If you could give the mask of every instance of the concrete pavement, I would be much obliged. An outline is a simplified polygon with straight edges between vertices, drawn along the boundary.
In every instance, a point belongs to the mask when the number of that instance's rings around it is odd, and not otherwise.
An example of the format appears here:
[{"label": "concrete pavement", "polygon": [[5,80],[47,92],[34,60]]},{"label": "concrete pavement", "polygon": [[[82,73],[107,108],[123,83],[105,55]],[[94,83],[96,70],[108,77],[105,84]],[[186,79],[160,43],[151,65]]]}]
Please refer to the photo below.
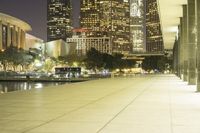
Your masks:
[{"label": "concrete pavement", "polygon": [[68,84],[54,87],[50,87],[42,89],[34,89],[30,91],[16,92],[0,95],[0,132],[3,133],[200,133],[200,94],[195,92],[195,86],[189,86],[173,75],[151,75],[149,76],[142,76],[123,78],[104,79],[72,84]]}]

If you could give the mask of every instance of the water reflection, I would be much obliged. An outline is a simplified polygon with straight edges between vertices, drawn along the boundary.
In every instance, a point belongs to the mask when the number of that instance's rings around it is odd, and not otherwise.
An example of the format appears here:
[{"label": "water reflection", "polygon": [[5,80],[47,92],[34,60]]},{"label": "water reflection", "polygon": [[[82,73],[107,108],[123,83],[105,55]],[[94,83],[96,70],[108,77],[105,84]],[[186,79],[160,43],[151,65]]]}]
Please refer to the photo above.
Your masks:
[{"label": "water reflection", "polygon": [[66,84],[62,82],[47,82],[43,83],[33,82],[0,82],[0,93],[5,93],[15,91],[21,91],[33,89],[33,88],[38,89],[42,89],[44,87],[49,86],[53,86],[57,85]]}]

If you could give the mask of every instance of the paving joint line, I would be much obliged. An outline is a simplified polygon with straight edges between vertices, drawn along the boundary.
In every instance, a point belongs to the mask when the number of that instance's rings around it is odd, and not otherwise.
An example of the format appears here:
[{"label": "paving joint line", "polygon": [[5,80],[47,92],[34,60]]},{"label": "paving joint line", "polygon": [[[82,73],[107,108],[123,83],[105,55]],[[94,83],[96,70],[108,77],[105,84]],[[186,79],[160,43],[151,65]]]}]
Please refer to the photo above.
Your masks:
[{"label": "paving joint line", "polygon": [[[32,130],[40,127],[47,124],[60,118],[67,115],[79,110],[88,106],[104,99],[109,96],[113,95],[122,91],[130,87],[131,86],[133,85],[129,85],[127,86],[122,88],[116,91],[114,91],[98,99],[88,103],[84,105],[72,110],[57,117],[48,121],[46,121],[46,122],[34,127],[27,129],[21,133],[26,133]],[[139,82],[136,83],[139,84]]]},{"label": "paving joint line", "polygon": [[173,124],[173,120],[172,107],[172,99],[171,90],[170,87],[168,91],[169,97],[169,106],[170,120],[170,127],[171,133],[174,133]]},{"label": "paving joint line", "polygon": [[129,103],[123,108],[112,118],[101,128],[95,133],[99,133],[106,127],[117,117],[126,109],[134,102],[137,101],[135,100],[139,98],[137,97],[139,97],[148,90],[149,86],[150,85],[146,86],[135,98],[134,96],[134,99],[129,102],[131,103]]}]

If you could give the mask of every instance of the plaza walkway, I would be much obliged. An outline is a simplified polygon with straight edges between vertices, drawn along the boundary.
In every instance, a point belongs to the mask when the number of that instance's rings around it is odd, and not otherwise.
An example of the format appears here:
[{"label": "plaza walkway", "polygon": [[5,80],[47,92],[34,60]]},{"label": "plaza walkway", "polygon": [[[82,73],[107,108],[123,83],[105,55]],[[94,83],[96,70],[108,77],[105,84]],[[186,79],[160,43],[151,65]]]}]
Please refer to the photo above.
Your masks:
[{"label": "plaza walkway", "polygon": [[20,92],[16,92],[0,95],[0,132],[3,133],[200,133],[200,94],[195,92],[195,86],[189,86],[173,75],[152,75],[150,76],[141,76],[125,78],[120,78],[104,79],[72,84],[68,84],[59,86]]}]

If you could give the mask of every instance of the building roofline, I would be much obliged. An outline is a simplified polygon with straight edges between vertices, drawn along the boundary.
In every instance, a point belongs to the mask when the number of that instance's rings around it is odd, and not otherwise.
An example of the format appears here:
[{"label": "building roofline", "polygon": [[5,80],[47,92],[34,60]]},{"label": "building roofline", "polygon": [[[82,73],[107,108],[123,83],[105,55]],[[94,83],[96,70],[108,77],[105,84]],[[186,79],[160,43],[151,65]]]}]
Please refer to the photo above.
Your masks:
[{"label": "building roofline", "polygon": [[12,25],[16,25],[15,26],[19,27],[25,31],[31,31],[32,30],[31,26],[27,23],[26,22],[14,17],[0,12],[0,22],[1,20],[4,21],[8,22]]}]

